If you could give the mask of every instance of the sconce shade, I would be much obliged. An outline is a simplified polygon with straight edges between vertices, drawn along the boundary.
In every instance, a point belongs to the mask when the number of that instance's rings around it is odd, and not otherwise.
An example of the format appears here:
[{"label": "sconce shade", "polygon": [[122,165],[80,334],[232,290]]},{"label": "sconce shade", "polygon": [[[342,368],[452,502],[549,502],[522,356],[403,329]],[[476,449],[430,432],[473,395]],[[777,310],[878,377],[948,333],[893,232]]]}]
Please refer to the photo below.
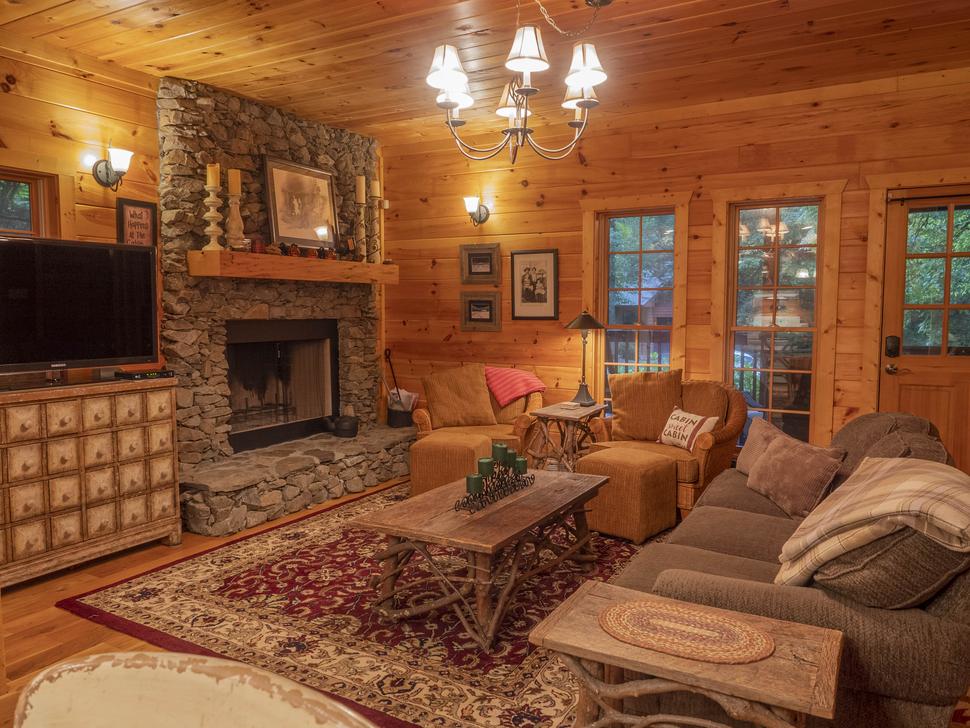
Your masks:
[{"label": "sconce shade", "polygon": [[463,85],[467,85],[468,78],[463,68],[455,46],[448,44],[437,46],[426,80],[429,85],[440,90],[459,88]]},{"label": "sconce shade", "polygon": [[605,329],[605,326],[593,317],[585,309],[582,313],[564,327],[568,329],[595,330]]},{"label": "sconce shade", "polygon": [[570,110],[581,109],[592,109],[599,105],[599,101],[592,87],[581,87],[567,86],[566,94],[562,103],[562,108]]},{"label": "sconce shade", "polygon": [[474,100],[470,93],[467,83],[456,87],[442,90],[436,98],[436,102],[439,107],[445,109],[465,109],[473,106]]},{"label": "sconce shade", "polygon": [[593,43],[575,43],[573,50],[573,56],[569,72],[565,80],[568,86],[591,87],[599,84],[607,80],[607,75],[601,65]]},{"label": "sconce shade", "polygon": [[129,169],[131,160],[133,156],[134,152],[118,148],[109,147],[108,151],[109,159],[112,169],[119,174],[125,174]]},{"label": "sconce shade", "polygon": [[470,214],[478,212],[479,202],[479,196],[467,196],[463,198],[466,211]]},{"label": "sconce shade", "polygon": [[129,169],[133,152],[126,150],[109,146],[108,153],[108,159],[100,159],[94,162],[92,169],[92,175],[97,183],[106,188],[117,190],[123,177]]},{"label": "sconce shade", "polygon": [[550,67],[544,49],[540,29],[533,25],[526,25],[518,28],[509,54],[505,64],[506,68],[516,73],[545,71]]},{"label": "sconce shade", "polygon": [[[508,82],[504,89],[497,109],[495,113],[499,116],[504,118],[515,119],[520,112],[516,105],[515,92],[513,91],[512,84]],[[532,114],[532,110],[528,110],[528,116]]]}]

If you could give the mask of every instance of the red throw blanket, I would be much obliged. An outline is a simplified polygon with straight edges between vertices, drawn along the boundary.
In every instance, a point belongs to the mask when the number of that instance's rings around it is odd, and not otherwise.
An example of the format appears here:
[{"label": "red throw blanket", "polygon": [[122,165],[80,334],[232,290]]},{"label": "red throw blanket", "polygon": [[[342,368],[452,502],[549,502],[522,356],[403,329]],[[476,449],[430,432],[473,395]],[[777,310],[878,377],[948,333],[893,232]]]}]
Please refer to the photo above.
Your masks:
[{"label": "red throw blanket", "polygon": [[546,386],[540,379],[530,372],[514,368],[504,368],[485,366],[485,373],[487,385],[491,393],[500,406],[504,407],[517,399],[524,397],[532,393],[545,391]]}]

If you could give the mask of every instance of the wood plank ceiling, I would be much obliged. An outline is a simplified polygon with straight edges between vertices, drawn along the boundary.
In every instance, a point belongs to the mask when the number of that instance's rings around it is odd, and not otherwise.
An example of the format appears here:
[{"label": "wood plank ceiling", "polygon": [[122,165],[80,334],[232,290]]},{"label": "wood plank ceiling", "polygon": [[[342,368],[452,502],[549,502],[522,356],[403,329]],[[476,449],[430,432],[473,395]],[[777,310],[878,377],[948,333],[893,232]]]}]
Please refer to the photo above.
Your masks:
[{"label": "wood plank ceiling", "polygon": [[[477,103],[465,116],[479,122],[466,128],[493,131],[499,122],[492,112],[509,73],[502,67],[516,25],[516,0],[7,0],[0,0],[0,32],[36,39],[159,76],[172,75],[204,81],[321,121],[374,135],[387,144],[441,139],[446,133],[424,78],[434,45],[447,41],[458,45]],[[970,3],[965,0],[616,0],[601,13],[590,34],[611,77],[598,91],[603,104],[596,114],[602,117],[910,73],[970,65]],[[559,106],[572,41],[543,24],[534,0],[521,0],[522,21],[540,23],[552,68],[535,79],[548,90],[540,96],[535,125],[567,120]],[[591,11],[579,0],[543,0],[557,21],[567,30],[583,27]]]}]

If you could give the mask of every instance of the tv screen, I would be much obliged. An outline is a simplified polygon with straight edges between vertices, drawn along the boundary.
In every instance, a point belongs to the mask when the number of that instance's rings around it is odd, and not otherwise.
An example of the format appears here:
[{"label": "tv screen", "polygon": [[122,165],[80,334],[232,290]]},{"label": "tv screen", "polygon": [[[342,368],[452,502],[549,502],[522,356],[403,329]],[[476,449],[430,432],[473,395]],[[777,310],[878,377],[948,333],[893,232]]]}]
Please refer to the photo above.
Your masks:
[{"label": "tv screen", "polygon": [[121,245],[0,237],[0,373],[152,362],[156,359],[156,261],[154,248]]}]

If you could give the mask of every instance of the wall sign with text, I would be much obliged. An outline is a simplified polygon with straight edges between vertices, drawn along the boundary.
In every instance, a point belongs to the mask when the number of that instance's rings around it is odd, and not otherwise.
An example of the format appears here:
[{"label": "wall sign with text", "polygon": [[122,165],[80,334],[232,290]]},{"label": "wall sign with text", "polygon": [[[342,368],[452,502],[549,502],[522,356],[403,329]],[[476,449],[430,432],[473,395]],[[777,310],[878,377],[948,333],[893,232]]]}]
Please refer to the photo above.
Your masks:
[{"label": "wall sign with text", "polygon": [[117,198],[116,211],[117,238],[119,243],[149,247],[155,245],[157,240],[157,217],[158,209],[156,204],[133,199]]}]

